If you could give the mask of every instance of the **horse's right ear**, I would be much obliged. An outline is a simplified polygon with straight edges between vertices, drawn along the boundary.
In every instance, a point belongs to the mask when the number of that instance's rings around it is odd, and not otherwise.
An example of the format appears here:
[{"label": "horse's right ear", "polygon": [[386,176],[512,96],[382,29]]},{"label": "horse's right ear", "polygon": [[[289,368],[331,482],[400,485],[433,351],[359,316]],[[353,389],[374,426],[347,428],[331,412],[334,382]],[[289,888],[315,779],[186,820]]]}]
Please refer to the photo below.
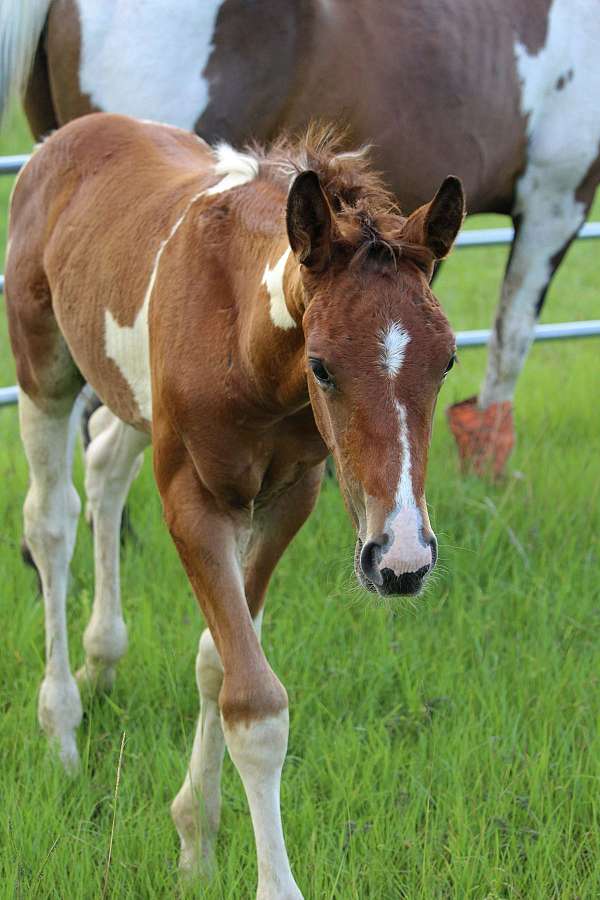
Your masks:
[{"label": "horse's right ear", "polygon": [[414,243],[422,244],[431,250],[436,259],[442,259],[448,255],[464,219],[465,213],[465,196],[461,180],[455,176],[447,176],[432,201],[419,208],[408,217],[403,230],[404,239]]},{"label": "horse's right ear", "polygon": [[322,271],[327,265],[331,257],[332,237],[332,214],[328,201],[322,188],[317,173],[310,169],[297,175],[292,184],[288,196],[286,218],[288,237],[291,248],[300,263],[314,271]]}]

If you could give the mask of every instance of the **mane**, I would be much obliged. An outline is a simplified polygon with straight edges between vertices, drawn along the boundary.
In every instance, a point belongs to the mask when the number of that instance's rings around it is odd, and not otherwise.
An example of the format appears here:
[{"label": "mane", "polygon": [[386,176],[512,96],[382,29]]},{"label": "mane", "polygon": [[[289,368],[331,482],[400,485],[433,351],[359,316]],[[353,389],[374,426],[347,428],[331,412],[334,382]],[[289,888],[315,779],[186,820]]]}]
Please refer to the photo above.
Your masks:
[{"label": "mane", "polygon": [[408,242],[402,235],[406,220],[379,172],[373,169],[370,158],[370,146],[365,146],[355,151],[345,150],[346,133],[330,126],[326,127],[313,124],[299,139],[280,138],[268,150],[255,145],[247,149],[259,165],[259,177],[282,183],[287,190],[294,177],[304,171],[313,169],[318,176],[335,216],[335,230],[334,243],[349,259],[351,265],[360,264],[370,259],[396,266],[401,257],[428,271],[434,262],[433,253],[424,245]]}]

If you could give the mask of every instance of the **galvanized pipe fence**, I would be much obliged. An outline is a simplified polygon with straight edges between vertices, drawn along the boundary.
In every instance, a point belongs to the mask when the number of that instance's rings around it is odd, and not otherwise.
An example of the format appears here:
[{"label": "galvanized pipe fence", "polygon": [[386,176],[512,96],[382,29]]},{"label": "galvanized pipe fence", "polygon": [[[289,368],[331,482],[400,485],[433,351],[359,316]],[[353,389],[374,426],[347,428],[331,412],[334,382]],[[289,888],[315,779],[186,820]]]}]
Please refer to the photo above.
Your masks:
[{"label": "galvanized pipe fence", "polygon": [[[583,321],[549,324],[535,326],[533,339],[535,342],[600,336],[600,320]],[[459,248],[500,246],[510,244],[514,236],[514,230],[510,227],[476,230],[464,230],[458,236],[455,246]],[[462,348],[487,346],[492,332],[488,328],[479,330],[463,331],[456,332],[457,346]],[[30,157],[26,155],[0,156],[0,175],[17,174]],[[600,222],[591,222],[583,225],[575,239],[600,239]],[[18,394],[16,386],[0,387],[0,406],[17,404]],[[0,293],[4,288],[4,276],[0,274]]]}]

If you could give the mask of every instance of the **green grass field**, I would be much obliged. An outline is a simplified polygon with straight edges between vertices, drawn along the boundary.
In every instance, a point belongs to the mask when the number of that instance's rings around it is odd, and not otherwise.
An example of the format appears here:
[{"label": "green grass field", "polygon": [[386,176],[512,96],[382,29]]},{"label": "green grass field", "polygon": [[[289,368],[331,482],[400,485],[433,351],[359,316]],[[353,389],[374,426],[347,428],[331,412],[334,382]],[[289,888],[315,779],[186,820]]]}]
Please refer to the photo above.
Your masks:
[{"label": "green grass field", "polygon": [[[453,446],[442,415],[446,404],[476,391],[484,370],[484,352],[466,349],[442,392],[429,469],[428,496],[441,547],[438,575],[424,598],[386,610],[358,591],[352,577],[353,535],[335,485],[326,484],[317,510],[279,566],[273,580],[265,618],[264,643],[269,660],[289,690],[292,730],[282,789],[284,820],[292,867],[306,898],[341,900],[547,898],[600,898],[600,664],[600,343],[594,340],[535,346],[515,398],[518,443],[506,480],[494,487],[459,475]],[[0,896],[8,898],[150,898],[198,896],[239,900],[253,896],[256,871],[252,831],[241,784],[230,763],[225,765],[223,821],[218,853],[219,873],[214,886],[190,889],[178,883],[178,842],[168,811],[186,770],[198,706],[193,660],[202,622],[162,520],[148,458],[131,494],[132,515],[143,546],[127,546],[123,561],[123,596],[131,643],[112,696],[88,702],[79,740],[84,762],[82,775],[67,781],[48,748],[36,722],[37,689],[43,673],[43,613],[33,574],[21,565],[18,550],[27,477],[14,408],[0,409],[0,609],[3,639],[0,660]],[[457,251],[435,287],[456,329],[489,326],[507,251],[501,249]],[[544,322],[598,317],[598,244],[580,242],[571,252],[548,297]],[[81,635],[90,612],[93,589],[90,533],[82,522],[73,563],[69,609],[72,665],[82,664]],[[24,122],[15,114],[0,139],[0,154],[30,149]],[[0,385],[15,382],[2,315]],[[11,179],[0,179],[0,242]],[[125,735],[119,791],[114,799],[121,736]],[[106,864],[113,825],[112,859]]]}]

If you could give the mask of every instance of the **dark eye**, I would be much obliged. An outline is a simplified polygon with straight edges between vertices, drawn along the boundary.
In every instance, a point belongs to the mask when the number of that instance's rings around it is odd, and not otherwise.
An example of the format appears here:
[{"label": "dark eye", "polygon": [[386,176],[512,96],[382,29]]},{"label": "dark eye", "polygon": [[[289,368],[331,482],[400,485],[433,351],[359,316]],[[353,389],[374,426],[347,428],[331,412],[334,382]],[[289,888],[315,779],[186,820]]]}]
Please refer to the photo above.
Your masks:
[{"label": "dark eye", "polygon": [[323,387],[330,388],[334,386],[333,378],[321,360],[317,358],[310,357],[308,361],[310,368],[319,384]]},{"label": "dark eye", "polygon": [[457,357],[456,354],[453,354],[449,361],[447,366],[444,372],[444,376],[448,374],[448,372],[452,369],[454,365],[457,361]]}]

